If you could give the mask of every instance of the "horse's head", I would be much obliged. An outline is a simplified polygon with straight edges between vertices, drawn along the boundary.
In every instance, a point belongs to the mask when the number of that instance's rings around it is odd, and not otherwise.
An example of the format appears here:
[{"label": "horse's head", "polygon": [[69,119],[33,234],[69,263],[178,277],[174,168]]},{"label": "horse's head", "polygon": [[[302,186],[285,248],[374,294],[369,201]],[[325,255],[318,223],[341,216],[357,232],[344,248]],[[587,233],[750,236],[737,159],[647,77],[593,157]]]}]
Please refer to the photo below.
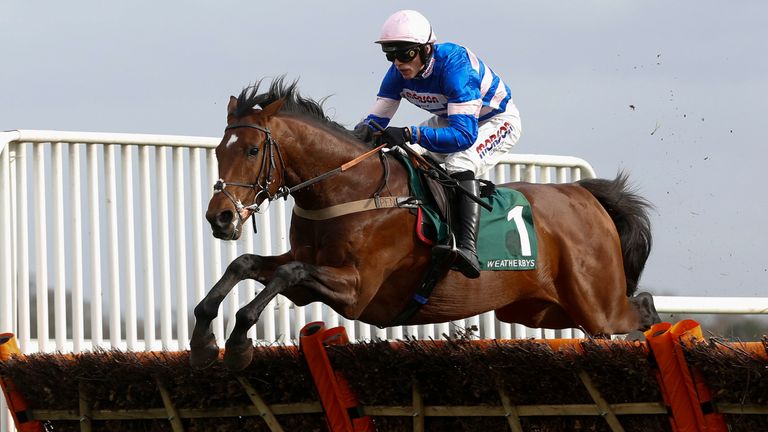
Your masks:
[{"label": "horse's head", "polygon": [[270,128],[270,120],[281,108],[283,101],[277,100],[264,107],[244,106],[242,94],[240,98],[231,97],[228,106],[227,126],[222,140],[216,149],[218,163],[219,179],[214,186],[214,193],[209,203],[206,218],[210,222],[213,234],[217,238],[232,240],[238,239],[242,232],[242,226],[264,200],[274,198],[282,184],[282,156]]}]

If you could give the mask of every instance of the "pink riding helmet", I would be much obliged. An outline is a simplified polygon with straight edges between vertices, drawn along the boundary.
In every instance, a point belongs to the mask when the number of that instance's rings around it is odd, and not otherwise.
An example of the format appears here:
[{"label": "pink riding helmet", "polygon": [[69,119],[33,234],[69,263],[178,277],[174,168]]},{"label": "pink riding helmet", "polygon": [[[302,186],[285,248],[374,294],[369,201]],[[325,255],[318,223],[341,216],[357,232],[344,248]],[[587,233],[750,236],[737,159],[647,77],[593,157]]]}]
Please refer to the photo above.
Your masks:
[{"label": "pink riding helmet", "polygon": [[418,44],[436,43],[437,38],[427,18],[417,11],[411,10],[400,10],[391,15],[385,22],[382,27],[379,39],[374,43],[411,42]]}]

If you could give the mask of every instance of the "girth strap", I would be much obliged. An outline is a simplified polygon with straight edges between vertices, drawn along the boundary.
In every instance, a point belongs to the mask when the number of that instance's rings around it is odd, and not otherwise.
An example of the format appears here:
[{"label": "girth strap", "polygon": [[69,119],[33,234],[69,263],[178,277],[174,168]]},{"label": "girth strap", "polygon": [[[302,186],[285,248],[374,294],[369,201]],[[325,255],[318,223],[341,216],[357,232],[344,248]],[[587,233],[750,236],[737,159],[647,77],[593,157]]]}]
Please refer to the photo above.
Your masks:
[{"label": "girth strap", "polygon": [[349,214],[365,211],[386,208],[417,208],[422,202],[414,197],[378,197],[344,203],[316,210],[309,210],[303,209],[297,205],[294,205],[293,211],[296,215],[305,219],[316,220],[325,220]]},{"label": "girth strap", "polygon": [[437,283],[445,277],[450,269],[451,264],[455,258],[455,253],[451,251],[446,254],[444,250],[433,248],[432,250],[430,263],[425,272],[422,276],[422,280],[405,307],[393,320],[386,325],[378,327],[382,328],[407,324],[419,311],[428,301]]}]

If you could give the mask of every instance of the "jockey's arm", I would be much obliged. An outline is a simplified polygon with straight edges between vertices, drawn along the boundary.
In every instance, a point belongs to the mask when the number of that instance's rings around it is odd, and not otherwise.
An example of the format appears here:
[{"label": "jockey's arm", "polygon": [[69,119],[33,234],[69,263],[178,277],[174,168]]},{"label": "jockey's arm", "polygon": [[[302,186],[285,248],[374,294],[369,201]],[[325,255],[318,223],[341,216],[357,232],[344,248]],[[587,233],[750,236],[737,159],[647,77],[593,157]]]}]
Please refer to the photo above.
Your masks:
[{"label": "jockey's arm", "polygon": [[[378,96],[369,114],[363,122],[368,123],[372,120],[376,122],[381,128],[386,128],[399,107],[400,99],[394,99]],[[370,126],[375,132],[379,132],[377,128]]]},{"label": "jockey's arm", "polygon": [[[411,130],[412,142],[436,153],[453,153],[464,150],[472,146],[477,138],[478,132],[478,121],[474,114],[465,114],[448,114],[448,126],[440,128],[433,128],[426,126],[411,126]],[[453,104],[449,102],[448,107],[449,113],[454,109]]]},{"label": "jockey's arm", "polygon": [[442,89],[443,93],[447,98],[446,111],[448,123],[448,127],[434,128],[426,126],[411,126],[411,133],[414,142],[431,151],[438,153],[455,153],[466,149],[472,146],[477,138],[478,132],[478,116],[483,103],[481,97],[478,79],[465,57],[456,57],[447,64],[444,70]]},{"label": "jockey's arm", "polygon": [[[476,116],[472,114],[457,113],[448,115],[448,127],[434,128],[427,126],[410,126],[410,130],[413,144],[417,144],[431,151],[438,153],[453,153],[467,149],[476,141],[478,132],[478,121]],[[374,121],[383,128],[387,127],[398,106],[401,101],[379,97],[374,107],[363,122],[368,123]],[[457,111],[456,106],[467,108],[468,104],[458,104],[448,103],[448,112]],[[371,127],[375,131],[379,131],[376,127]]]}]

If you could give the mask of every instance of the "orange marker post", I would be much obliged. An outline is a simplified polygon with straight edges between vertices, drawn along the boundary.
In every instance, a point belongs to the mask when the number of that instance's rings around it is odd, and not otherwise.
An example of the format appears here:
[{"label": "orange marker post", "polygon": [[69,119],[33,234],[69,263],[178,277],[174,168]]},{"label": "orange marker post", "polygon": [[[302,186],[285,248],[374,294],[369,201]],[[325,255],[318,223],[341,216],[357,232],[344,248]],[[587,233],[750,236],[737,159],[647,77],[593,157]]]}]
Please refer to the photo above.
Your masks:
[{"label": "orange marker post", "polygon": [[323,322],[311,322],[304,326],[300,333],[300,349],[304,355],[318,391],[325,412],[328,425],[331,432],[375,432],[375,425],[370,417],[363,414],[362,409],[357,399],[351,390],[345,377],[339,372],[334,371],[327,354],[325,347],[329,345],[341,345],[349,342],[345,329],[341,327],[326,329]]},{"label": "orange marker post", "polygon": [[712,401],[712,393],[704,382],[702,374],[687,363],[683,350],[683,345],[687,346],[704,341],[700,325],[695,320],[684,320],[675,324],[669,331],[673,339],[676,358],[680,364],[680,370],[685,381],[691,403],[695,410],[699,424],[703,425],[702,430],[709,432],[727,432],[728,430],[723,414],[715,413]]},{"label": "orange marker post", "polygon": [[691,405],[685,381],[680,373],[680,365],[675,357],[674,344],[668,330],[673,326],[669,323],[660,323],[654,325],[644,333],[652,358],[656,363],[656,377],[665,402],[669,410],[669,421],[674,432],[700,432],[694,409]]}]

